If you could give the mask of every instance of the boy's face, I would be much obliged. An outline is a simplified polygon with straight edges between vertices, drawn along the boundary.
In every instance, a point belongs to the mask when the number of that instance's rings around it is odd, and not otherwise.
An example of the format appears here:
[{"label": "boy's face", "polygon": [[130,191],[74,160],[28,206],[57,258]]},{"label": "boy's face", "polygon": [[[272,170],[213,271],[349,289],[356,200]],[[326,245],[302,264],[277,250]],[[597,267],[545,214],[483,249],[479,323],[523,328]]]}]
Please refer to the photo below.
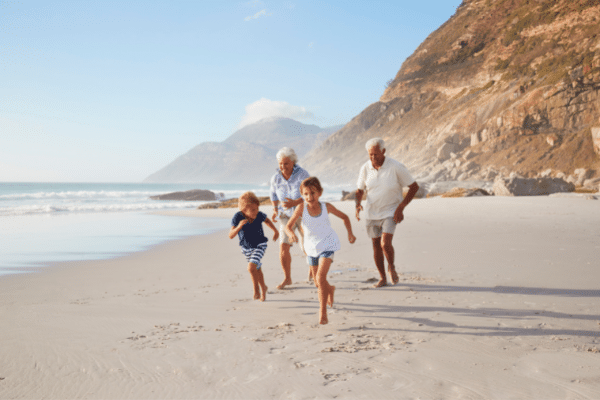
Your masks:
[{"label": "boy's face", "polygon": [[253,220],[255,219],[258,213],[259,209],[258,205],[252,203],[248,203],[246,204],[242,204],[240,210],[246,217],[247,218]]},{"label": "boy's face", "polygon": [[305,202],[310,203],[318,202],[319,199],[322,193],[318,191],[313,187],[308,186],[310,187],[303,187],[301,191],[301,194]]}]

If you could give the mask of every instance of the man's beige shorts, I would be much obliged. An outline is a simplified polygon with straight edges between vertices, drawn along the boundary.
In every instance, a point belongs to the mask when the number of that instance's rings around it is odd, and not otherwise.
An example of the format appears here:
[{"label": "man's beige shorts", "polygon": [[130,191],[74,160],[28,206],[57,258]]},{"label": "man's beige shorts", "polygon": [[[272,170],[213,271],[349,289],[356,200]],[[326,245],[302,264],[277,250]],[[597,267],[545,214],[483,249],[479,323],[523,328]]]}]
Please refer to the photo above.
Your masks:
[{"label": "man's beige shorts", "polygon": [[368,235],[371,239],[380,238],[383,233],[394,234],[396,228],[396,224],[393,219],[393,217],[389,217],[389,218],[373,220],[367,219],[366,222],[366,226]]},{"label": "man's beige shorts", "polygon": [[[285,227],[291,218],[283,216],[279,216],[280,226],[280,244],[288,244],[293,245],[288,236],[285,232]],[[298,218],[292,230],[295,231],[299,241],[302,241],[302,237],[300,237],[301,225],[302,218]]]}]

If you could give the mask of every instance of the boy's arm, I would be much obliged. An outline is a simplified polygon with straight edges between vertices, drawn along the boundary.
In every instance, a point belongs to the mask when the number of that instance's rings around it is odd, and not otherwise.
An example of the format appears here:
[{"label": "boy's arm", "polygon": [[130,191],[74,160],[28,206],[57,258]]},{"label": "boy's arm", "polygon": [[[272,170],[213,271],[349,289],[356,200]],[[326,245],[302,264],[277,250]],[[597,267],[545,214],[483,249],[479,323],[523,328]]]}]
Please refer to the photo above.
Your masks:
[{"label": "boy's arm", "polygon": [[238,225],[239,226],[234,227],[232,226],[229,233],[229,238],[232,239],[237,235],[242,228],[248,221],[247,219],[242,219]]},{"label": "boy's arm", "polygon": [[265,224],[271,229],[274,231],[273,241],[275,241],[277,240],[279,236],[279,232],[271,220],[267,217],[265,220]]},{"label": "boy's arm", "polygon": [[288,236],[292,242],[297,242],[298,240],[291,227],[293,227],[302,214],[304,206],[304,204],[302,201],[297,207],[294,212],[292,216],[285,227],[285,231]]},{"label": "boy's arm", "polygon": [[354,243],[356,239],[357,238],[353,235],[350,218],[344,213],[340,211],[334,206],[330,203],[326,203],[326,205],[328,213],[333,214],[333,215],[338,217],[344,221],[344,224],[348,232],[348,236],[349,240],[350,243]]}]

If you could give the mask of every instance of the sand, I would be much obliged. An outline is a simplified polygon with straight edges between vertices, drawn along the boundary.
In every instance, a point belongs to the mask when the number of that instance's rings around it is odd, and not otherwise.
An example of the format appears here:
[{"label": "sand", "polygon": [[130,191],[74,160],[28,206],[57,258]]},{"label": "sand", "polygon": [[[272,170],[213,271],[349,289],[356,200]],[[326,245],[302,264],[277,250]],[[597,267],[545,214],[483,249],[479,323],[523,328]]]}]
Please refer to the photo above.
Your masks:
[{"label": "sand", "polygon": [[[356,243],[348,244],[341,220],[332,220],[343,243],[330,270],[329,281],[337,287],[328,325],[318,325],[318,293],[307,280],[308,269],[297,245],[293,249],[292,275],[294,283],[289,290],[275,289],[283,276],[278,260],[277,244],[270,242],[264,261],[265,280],[270,289],[265,302],[252,300],[251,281],[236,240],[228,240],[226,231],[174,241],[117,259],[58,264],[33,274],[0,277],[0,398],[196,398],[243,399],[384,398],[397,399],[600,399],[600,202],[577,197],[483,198],[414,199],[394,237],[398,270],[403,273],[398,285],[377,289],[371,288],[377,276],[364,226],[352,217]],[[232,216],[233,210],[187,210],[176,213],[193,217]],[[353,213],[353,202],[335,203],[344,212]]]}]

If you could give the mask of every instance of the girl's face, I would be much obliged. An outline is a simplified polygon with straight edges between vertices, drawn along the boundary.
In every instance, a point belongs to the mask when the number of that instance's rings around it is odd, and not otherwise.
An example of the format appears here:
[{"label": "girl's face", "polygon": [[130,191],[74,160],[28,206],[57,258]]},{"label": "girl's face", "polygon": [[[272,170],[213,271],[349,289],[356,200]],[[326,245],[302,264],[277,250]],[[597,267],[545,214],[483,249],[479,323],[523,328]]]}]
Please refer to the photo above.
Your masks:
[{"label": "girl's face", "polygon": [[301,194],[305,202],[311,204],[317,203],[322,193],[318,191],[313,187],[308,186],[310,187],[302,187],[301,192]]},{"label": "girl's face", "polygon": [[240,208],[240,210],[248,219],[253,220],[255,219],[258,213],[259,209],[258,205],[252,203],[248,203],[246,204],[242,204]]}]

